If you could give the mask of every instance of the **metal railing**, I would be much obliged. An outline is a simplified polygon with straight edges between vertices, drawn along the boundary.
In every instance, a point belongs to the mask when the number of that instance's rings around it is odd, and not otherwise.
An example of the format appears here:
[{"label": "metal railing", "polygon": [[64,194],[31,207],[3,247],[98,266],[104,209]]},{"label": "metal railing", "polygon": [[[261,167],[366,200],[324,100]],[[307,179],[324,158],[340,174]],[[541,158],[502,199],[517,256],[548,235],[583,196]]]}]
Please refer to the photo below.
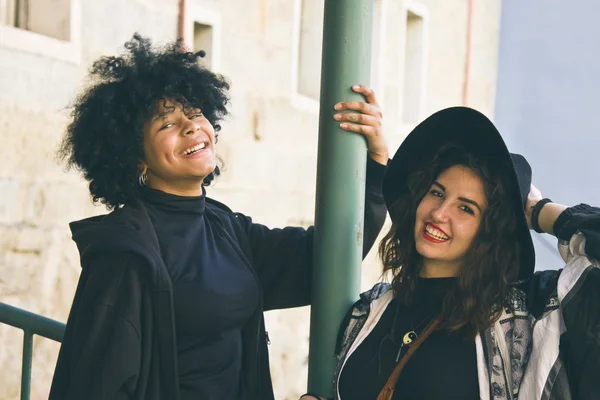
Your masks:
[{"label": "metal railing", "polygon": [[22,363],[21,386],[21,400],[30,400],[31,379],[33,346],[33,335],[44,337],[61,343],[63,337],[65,328],[65,324],[0,302],[0,323],[6,324],[23,330],[23,346]]}]

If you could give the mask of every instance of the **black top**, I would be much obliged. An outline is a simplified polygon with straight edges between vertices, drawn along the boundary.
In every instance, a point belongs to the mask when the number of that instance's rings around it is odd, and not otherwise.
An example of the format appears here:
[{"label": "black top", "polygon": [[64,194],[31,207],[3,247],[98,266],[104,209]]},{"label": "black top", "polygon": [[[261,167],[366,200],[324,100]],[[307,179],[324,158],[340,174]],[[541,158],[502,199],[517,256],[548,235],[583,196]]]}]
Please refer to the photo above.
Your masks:
[{"label": "black top", "polygon": [[216,238],[214,230],[204,217],[205,197],[182,197],[146,188],[142,192],[142,198],[158,238],[161,254],[173,283],[173,297],[179,380],[181,400],[212,399],[243,399],[242,370],[242,329],[259,305],[258,283],[252,273],[229,243]]},{"label": "black top", "polygon": [[[441,278],[431,279],[419,278],[416,283],[413,304],[408,308],[395,299],[391,301],[376,326],[347,360],[340,377],[340,397],[344,400],[375,400],[397,364],[396,359],[405,333],[415,330],[419,335],[441,310],[444,295],[455,282],[455,278]],[[474,339],[445,331],[434,331],[421,345],[406,365],[397,382],[393,399],[411,400],[442,399],[479,400],[479,394],[475,343]],[[406,353],[407,347],[403,346],[402,355]]]}]

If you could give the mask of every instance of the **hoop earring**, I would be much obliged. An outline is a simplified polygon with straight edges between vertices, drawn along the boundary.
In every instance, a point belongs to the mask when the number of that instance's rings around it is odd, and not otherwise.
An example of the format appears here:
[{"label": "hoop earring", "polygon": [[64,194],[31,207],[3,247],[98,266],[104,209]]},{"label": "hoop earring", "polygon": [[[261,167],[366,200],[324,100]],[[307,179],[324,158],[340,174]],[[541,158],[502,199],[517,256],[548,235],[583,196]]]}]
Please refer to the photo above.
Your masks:
[{"label": "hoop earring", "polygon": [[145,173],[141,173],[138,178],[139,185],[142,187],[147,186],[148,182],[148,178],[147,173],[143,172]]}]

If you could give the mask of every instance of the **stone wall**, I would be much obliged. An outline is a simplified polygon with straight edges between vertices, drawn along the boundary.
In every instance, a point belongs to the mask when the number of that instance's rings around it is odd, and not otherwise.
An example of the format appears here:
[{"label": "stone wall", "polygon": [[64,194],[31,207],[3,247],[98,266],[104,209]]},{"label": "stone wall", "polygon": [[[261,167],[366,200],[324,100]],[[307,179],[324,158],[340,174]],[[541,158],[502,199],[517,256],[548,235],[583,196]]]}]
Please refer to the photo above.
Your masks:
[{"label": "stone wall", "polygon": [[[55,153],[68,117],[68,103],[81,87],[86,71],[97,56],[116,53],[135,30],[151,37],[158,43],[173,39],[177,31],[178,0],[71,0],[73,15],[70,45],[0,26],[0,301],[65,322],[80,271],[77,251],[69,236],[68,222],[105,211],[90,204],[86,186],[75,171],[67,172],[56,162]],[[295,100],[292,63],[295,55],[298,0],[190,0],[190,17],[208,12],[219,32],[218,71],[232,80],[232,115],[223,125],[217,150],[226,163],[223,175],[208,191],[209,195],[269,226],[310,225],[313,221],[318,118],[314,105],[301,105]],[[427,35],[423,116],[437,109],[461,103],[466,43],[466,0],[423,0],[420,4],[427,12]],[[415,123],[405,123],[401,114],[403,95],[405,4],[400,0],[376,0],[382,19],[373,24],[380,33],[374,73],[386,120],[386,134],[393,150]],[[309,324],[309,308],[267,313],[273,379],[277,399],[294,399],[305,390]],[[476,11],[471,104],[489,114],[493,109],[496,69],[497,30],[500,0],[488,1]],[[22,336],[19,331],[0,324],[0,400],[18,398]],[[32,399],[46,398],[58,349],[56,342],[35,338]],[[378,261],[372,251],[364,264],[362,288],[369,288],[380,276]]]}]

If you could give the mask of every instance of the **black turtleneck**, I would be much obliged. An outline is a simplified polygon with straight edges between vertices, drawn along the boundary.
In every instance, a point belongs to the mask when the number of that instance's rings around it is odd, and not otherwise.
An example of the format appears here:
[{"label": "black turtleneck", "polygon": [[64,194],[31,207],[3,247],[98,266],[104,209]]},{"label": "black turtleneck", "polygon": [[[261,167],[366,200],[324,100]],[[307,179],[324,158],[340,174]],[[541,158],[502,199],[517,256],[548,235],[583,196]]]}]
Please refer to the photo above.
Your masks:
[{"label": "black turtleneck", "polygon": [[[340,396],[342,400],[375,400],[395,367],[399,346],[405,333],[414,330],[419,334],[440,311],[445,294],[456,282],[456,278],[419,278],[416,282],[413,301],[409,308],[394,298],[390,303],[376,326],[347,360],[340,377]],[[397,382],[393,399],[412,400],[442,399],[479,400],[475,342],[474,339],[440,330],[432,333],[413,355],[403,370]],[[390,340],[393,326],[394,338]]]},{"label": "black turtleneck", "polygon": [[181,400],[214,399],[243,399],[242,358],[242,329],[259,306],[259,288],[255,277],[228,242],[219,239],[208,216],[204,214],[206,196],[182,197],[147,188],[142,189],[142,198],[157,234],[162,256],[173,283],[173,297]]}]

